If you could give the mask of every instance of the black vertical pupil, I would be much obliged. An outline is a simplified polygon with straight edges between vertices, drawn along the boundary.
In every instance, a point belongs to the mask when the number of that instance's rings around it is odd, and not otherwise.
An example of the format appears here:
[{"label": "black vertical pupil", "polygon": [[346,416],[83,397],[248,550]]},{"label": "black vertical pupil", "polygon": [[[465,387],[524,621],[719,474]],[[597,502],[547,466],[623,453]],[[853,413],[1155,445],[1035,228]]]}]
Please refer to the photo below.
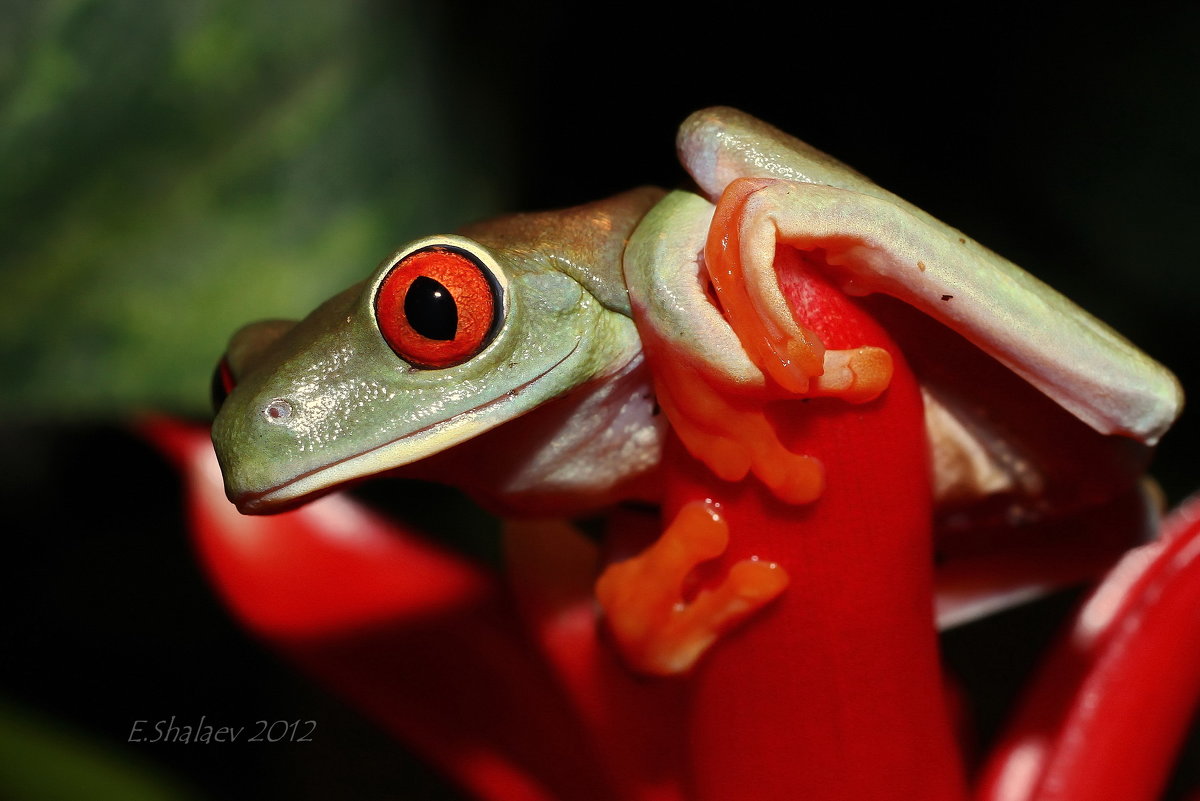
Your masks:
[{"label": "black vertical pupil", "polygon": [[422,276],[415,279],[410,285],[405,295],[404,310],[409,325],[420,335],[432,340],[453,340],[457,332],[458,322],[457,304],[449,291],[440,282],[426,276]]}]

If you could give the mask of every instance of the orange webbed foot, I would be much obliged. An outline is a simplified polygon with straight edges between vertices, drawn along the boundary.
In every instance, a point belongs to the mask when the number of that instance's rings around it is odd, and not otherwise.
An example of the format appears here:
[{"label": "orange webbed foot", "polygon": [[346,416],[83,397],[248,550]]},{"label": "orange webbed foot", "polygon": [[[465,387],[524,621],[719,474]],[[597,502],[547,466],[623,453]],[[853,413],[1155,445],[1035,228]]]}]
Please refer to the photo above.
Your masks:
[{"label": "orange webbed foot", "polygon": [[775,563],[751,558],[737,562],[717,586],[700,591],[691,601],[684,598],[684,581],[698,564],[722,555],[729,541],[728,526],[713,502],[695,502],[685,505],[656,542],[638,556],[610,565],[596,583],[596,596],[604,610],[612,636],[627,662],[638,671],[659,675],[685,674],[723,632],[727,631],[777,597],[789,583],[786,571]]}]

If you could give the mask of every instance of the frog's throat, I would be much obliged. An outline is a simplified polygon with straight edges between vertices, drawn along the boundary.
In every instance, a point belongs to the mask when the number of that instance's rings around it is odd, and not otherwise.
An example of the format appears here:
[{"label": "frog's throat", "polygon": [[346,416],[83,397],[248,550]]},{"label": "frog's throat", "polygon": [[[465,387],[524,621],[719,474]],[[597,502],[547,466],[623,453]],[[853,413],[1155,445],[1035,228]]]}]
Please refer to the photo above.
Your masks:
[{"label": "frog's throat", "polygon": [[242,514],[272,514],[292,507],[343,484],[371,476],[412,463],[478,436],[533,409],[521,408],[512,413],[505,411],[522,393],[538,383],[573,356],[580,347],[582,339],[578,339],[566,354],[540,374],[490,401],[382,443],[358,453],[297,475],[266,490],[255,492],[227,493]]}]

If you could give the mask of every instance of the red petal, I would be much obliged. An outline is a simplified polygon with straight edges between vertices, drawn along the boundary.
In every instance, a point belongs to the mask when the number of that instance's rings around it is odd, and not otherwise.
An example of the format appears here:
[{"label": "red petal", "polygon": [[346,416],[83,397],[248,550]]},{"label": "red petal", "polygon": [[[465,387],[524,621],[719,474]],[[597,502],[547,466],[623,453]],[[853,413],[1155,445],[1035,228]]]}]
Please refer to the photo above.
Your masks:
[{"label": "red petal", "polygon": [[991,801],[1087,801],[1117,798],[1127,801],[1147,801],[1158,798],[1200,695],[1200,503],[1196,498],[1167,519],[1161,539],[1128,553],[1083,606],[1073,626],[1042,670],[1010,732],[1006,735],[986,772],[979,798]]}]

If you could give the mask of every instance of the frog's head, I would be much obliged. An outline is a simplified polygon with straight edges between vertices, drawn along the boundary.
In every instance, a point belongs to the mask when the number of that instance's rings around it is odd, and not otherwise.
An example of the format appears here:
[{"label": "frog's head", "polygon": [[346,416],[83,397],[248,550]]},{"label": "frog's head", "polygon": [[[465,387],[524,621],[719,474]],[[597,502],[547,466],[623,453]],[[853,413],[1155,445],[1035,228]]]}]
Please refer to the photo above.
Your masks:
[{"label": "frog's head", "polygon": [[472,226],[459,235],[430,236],[408,244],[383,261],[370,279],[333,297],[300,322],[271,321],[253,324],[236,333],[219,370],[220,403],[212,434],[229,495],[243,512],[274,512],[331,487],[419,460],[479,435],[590,382],[622,371],[638,356],[639,348],[621,275],[621,253],[634,226],[662,194],[658,190],[644,189],[566,211],[518,215]]}]

